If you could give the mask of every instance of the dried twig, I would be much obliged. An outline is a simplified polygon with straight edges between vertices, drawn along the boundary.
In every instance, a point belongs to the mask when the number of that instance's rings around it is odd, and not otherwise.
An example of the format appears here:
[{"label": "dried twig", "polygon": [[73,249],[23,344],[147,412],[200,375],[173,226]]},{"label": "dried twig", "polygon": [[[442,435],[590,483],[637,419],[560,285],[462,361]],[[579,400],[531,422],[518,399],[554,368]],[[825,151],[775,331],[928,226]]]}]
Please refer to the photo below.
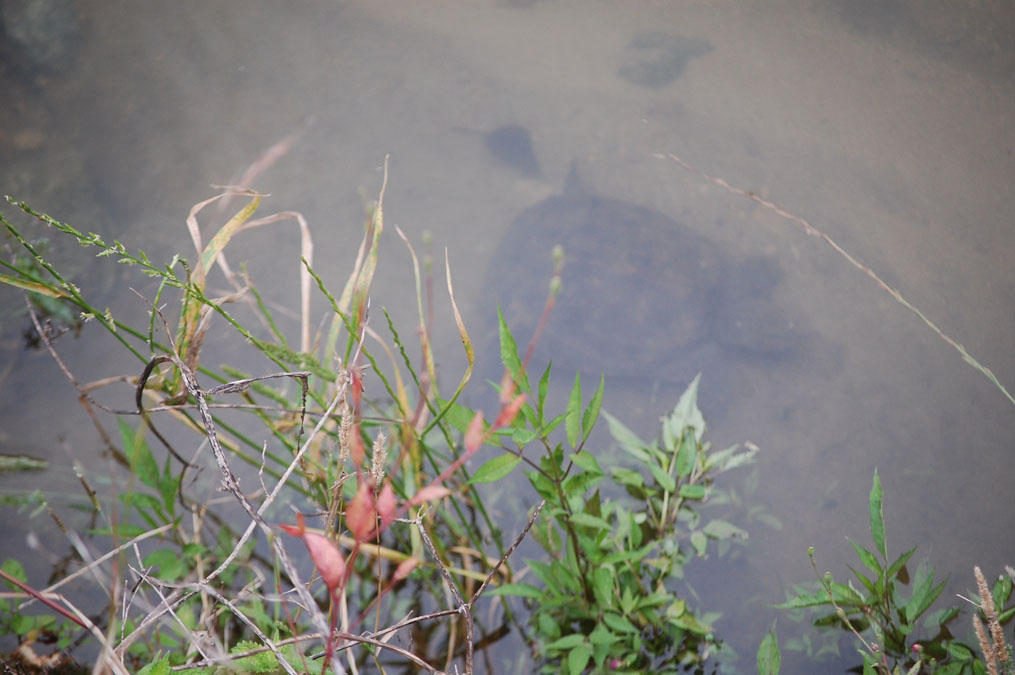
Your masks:
[{"label": "dried twig", "polygon": [[800,226],[808,235],[817,237],[823,240],[854,267],[869,277],[884,291],[904,307],[912,312],[947,344],[957,351],[965,362],[980,372],[991,381],[1014,406],[1015,398],[1005,387],[991,370],[981,364],[960,344],[947,335],[920,310],[907,301],[898,290],[889,285],[872,270],[854,257],[824,232],[816,228],[803,218],[793,214],[774,203],[764,199],[752,192],[733,186],[723,179],[709,174],[691,165],[672,153],[657,153],[653,156],[659,159],[670,159],[682,167],[731,193],[748,198],[780,216]]}]

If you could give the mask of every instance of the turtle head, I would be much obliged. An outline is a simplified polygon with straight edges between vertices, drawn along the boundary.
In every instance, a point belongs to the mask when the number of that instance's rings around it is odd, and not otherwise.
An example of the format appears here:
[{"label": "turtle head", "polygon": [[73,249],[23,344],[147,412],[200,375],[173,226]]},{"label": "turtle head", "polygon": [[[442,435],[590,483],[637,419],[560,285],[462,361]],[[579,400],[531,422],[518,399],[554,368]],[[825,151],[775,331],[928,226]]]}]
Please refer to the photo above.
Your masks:
[{"label": "turtle head", "polygon": [[587,186],[582,180],[579,174],[577,159],[573,159],[570,165],[569,171],[564,185],[563,196],[568,197],[578,197],[589,196],[590,192]]}]

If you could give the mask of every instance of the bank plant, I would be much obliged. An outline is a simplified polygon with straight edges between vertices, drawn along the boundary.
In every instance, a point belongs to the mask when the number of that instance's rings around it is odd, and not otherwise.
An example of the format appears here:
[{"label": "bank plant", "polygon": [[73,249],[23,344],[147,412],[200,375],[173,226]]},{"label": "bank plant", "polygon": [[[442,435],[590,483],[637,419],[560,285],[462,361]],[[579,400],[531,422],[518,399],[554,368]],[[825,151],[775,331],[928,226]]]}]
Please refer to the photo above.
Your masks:
[{"label": "bank plant", "polygon": [[[535,406],[528,413],[534,427],[516,442],[533,440],[544,450],[537,463],[519,455],[505,466],[525,458],[529,465],[527,476],[546,508],[532,531],[547,558],[526,560],[533,582],[517,581],[500,586],[493,593],[523,597],[528,603],[534,644],[546,673],[619,672],[692,672],[703,668],[721,645],[711,624],[719,615],[694,608],[690,593],[680,591],[686,564],[705,556],[711,542],[746,538],[746,532],[724,519],[703,517],[701,507],[719,489],[712,483],[718,474],[751,461],[757,448],[714,450],[705,438],[706,424],[697,403],[698,377],[691,383],[673,410],[662,418],[659,436],[654,441],[644,442],[614,417],[607,416],[614,441],[633,458],[636,469],[618,466],[608,469],[586,446],[602,393],[602,382],[583,411],[580,376],[575,378],[565,414],[550,419],[544,412],[549,366],[538,384]],[[619,487],[625,492],[607,497],[605,491]],[[562,424],[565,432],[556,438],[552,432]]]},{"label": "bank plant", "polygon": [[[1013,591],[1015,572],[1011,567],[990,587],[978,566],[973,569],[977,592],[967,604],[973,608],[971,623],[958,621],[962,608],[957,605],[929,611],[948,583],[946,579],[935,583],[935,571],[928,561],[921,562],[911,575],[909,568],[916,546],[890,557],[883,511],[884,493],[876,470],[869,498],[869,531],[874,550],[850,539],[858,564],[850,566],[853,576],[844,583],[836,580],[831,573],[820,574],[813,547],[807,551],[818,582],[795,587],[795,594],[776,607],[793,613],[810,612],[815,631],[785,643],[791,649],[804,652],[817,663],[826,649],[837,652],[839,635],[851,635],[860,661],[856,669],[867,675],[916,675],[923,672],[939,675],[995,675],[1015,673],[1015,656],[1003,633],[1015,620],[1015,597]],[[764,639],[758,650],[758,671],[766,675],[778,673],[781,656],[774,628]],[[825,638],[825,647],[814,650],[812,636]],[[953,632],[971,636],[972,640],[957,638]]]},{"label": "bank plant", "polygon": [[[145,326],[130,325],[99,305],[47,258],[39,240],[0,213],[7,235],[0,282],[24,291],[31,336],[66,376],[120,474],[97,488],[92,471],[74,463],[93,521],[87,532],[65,531],[73,551],[60,578],[39,589],[25,572],[39,564],[29,552],[5,560],[0,575],[10,592],[0,599],[0,623],[18,643],[10,656],[31,671],[68,665],[62,649],[76,647],[93,656],[96,668],[116,673],[341,672],[398,667],[428,672],[497,670],[488,648],[516,630],[527,635],[545,672],[676,670],[703,664],[719,645],[708,614],[694,608],[679,588],[685,564],[705,555],[710,541],[742,538],[744,532],[725,520],[704,520],[698,507],[715,495],[714,475],[750,460],[752,451],[710,449],[693,384],[664,421],[658,440],[644,443],[612,416],[608,421],[615,442],[635,460],[637,468],[605,467],[603,439],[590,445],[603,400],[604,382],[584,401],[578,377],[563,411],[553,412],[547,402],[550,368],[531,389],[527,371],[534,335],[523,358],[503,316],[499,322],[504,370],[495,411],[488,417],[461,402],[475,362],[471,337],[456,303],[449,258],[439,267],[463,349],[440,369],[431,343],[433,262],[398,231],[414,262],[406,274],[418,307],[411,343],[372,295],[384,222],[383,189],[368,210],[353,268],[337,293],[315,267],[310,226],[298,212],[255,217],[263,196],[231,188],[193,207],[186,220],[194,257],[177,254],[164,263],[7,199],[49,235],[68,236],[102,260],[124,267],[148,316]],[[290,267],[298,278],[299,303],[264,294],[255,283],[256,271],[232,268],[225,253],[234,236],[264,226],[296,226],[301,255]],[[137,366],[94,382],[80,382],[62,358],[68,329],[79,330],[101,329]],[[511,490],[512,470],[523,463],[539,505],[514,525],[498,523],[483,499],[492,490]],[[245,346],[254,358],[215,366],[204,357],[206,344]],[[64,585],[85,577],[106,600],[86,608]],[[530,532],[547,556],[518,564],[511,555]],[[244,204],[208,237],[209,205]],[[58,507],[35,493],[25,504],[58,518]],[[328,308],[321,319],[311,311],[314,297]],[[552,286],[540,326],[554,304]],[[273,308],[298,305],[294,313]]]}]

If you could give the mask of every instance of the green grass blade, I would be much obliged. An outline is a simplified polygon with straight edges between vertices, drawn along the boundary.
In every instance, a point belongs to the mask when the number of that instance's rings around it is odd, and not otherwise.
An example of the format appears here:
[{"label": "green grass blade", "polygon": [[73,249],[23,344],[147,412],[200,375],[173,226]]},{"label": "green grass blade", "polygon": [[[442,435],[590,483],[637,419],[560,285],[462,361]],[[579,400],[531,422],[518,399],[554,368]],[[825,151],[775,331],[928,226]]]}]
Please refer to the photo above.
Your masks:
[{"label": "green grass blade", "polygon": [[599,414],[603,398],[605,383],[605,376],[601,375],[599,386],[585,410],[582,420],[582,426],[583,430],[582,443],[587,440],[598,419]]},{"label": "green grass blade", "polygon": [[572,448],[577,448],[578,438],[581,431],[580,427],[581,399],[581,392],[580,373],[576,373],[575,379],[566,410],[565,415],[565,428],[568,441]]},{"label": "green grass blade", "polygon": [[757,667],[757,671],[759,675],[778,675],[781,667],[781,655],[775,630],[774,623],[772,627],[760,644],[756,655]]},{"label": "green grass blade", "polygon": [[883,559],[887,562],[887,557],[885,539],[885,529],[883,513],[883,491],[877,471],[876,469],[873,480],[873,485],[870,494],[870,527],[872,538],[878,551]]}]

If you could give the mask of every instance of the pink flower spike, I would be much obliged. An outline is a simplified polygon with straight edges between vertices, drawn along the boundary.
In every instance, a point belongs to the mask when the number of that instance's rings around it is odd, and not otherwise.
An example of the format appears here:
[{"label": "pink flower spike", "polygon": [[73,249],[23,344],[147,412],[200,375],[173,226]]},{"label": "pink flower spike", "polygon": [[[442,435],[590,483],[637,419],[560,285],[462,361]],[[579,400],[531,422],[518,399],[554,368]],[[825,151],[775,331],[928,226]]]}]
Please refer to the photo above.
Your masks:
[{"label": "pink flower spike", "polygon": [[419,505],[429,501],[440,499],[450,494],[450,490],[442,486],[436,485],[429,485],[422,488],[410,499],[409,504],[413,506]]}]

